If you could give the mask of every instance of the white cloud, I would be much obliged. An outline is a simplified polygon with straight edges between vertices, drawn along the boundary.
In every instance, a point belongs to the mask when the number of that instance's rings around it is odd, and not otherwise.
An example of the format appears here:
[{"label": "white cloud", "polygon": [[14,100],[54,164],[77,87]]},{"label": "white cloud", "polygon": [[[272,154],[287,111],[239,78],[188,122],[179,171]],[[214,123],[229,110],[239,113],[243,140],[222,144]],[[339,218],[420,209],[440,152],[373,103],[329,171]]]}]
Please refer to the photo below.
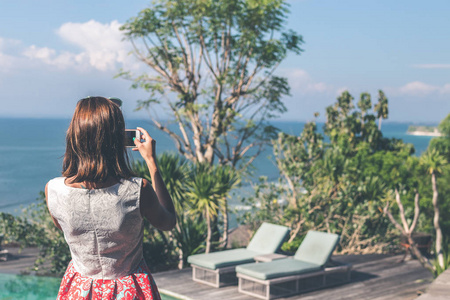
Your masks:
[{"label": "white cloud", "polygon": [[103,24],[94,20],[91,20],[85,23],[71,23],[71,22],[63,24],[57,31],[58,35],[65,40],[89,52],[95,52],[101,50],[114,50],[114,51],[123,49],[122,37],[123,37],[119,29],[122,24],[117,21],[113,21],[108,24]]},{"label": "white cloud", "polygon": [[22,43],[18,40],[12,39],[8,39],[0,37],[0,51],[5,51],[5,50],[13,48],[21,44]]},{"label": "white cloud", "polygon": [[35,45],[31,45],[33,46],[28,47],[23,53],[24,56],[30,58],[35,58],[44,61],[45,63],[52,64],[53,60],[54,55],[55,57],[56,51],[54,50],[46,47],[40,48],[35,46]]},{"label": "white cloud", "polygon": [[440,89],[440,91],[443,95],[444,94],[450,94],[450,83],[446,84]]},{"label": "white cloud", "polygon": [[434,92],[439,91],[440,88],[438,86],[430,85],[419,81],[415,81],[406,84],[398,89],[401,95],[402,94],[414,96],[421,96],[428,95]]},{"label": "white cloud", "polygon": [[450,69],[450,64],[414,64],[416,65],[412,65],[412,67],[416,68],[425,69]]},{"label": "white cloud", "polygon": [[13,70],[15,65],[17,64],[18,58],[12,54],[17,53],[16,49],[21,46],[21,42],[17,40],[11,39],[7,39],[0,37],[0,73],[5,73],[10,71]]},{"label": "white cloud", "polygon": [[4,72],[7,70],[11,69],[13,65],[13,57],[10,56],[0,52],[0,71]]},{"label": "white cloud", "polygon": [[316,94],[331,93],[336,89],[332,86],[323,82],[318,82],[313,79],[305,70],[299,69],[284,69],[280,71],[282,75],[287,77],[293,94]]},{"label": "white cloud", "polygon": [[65,41],[77,47],[81,51],[76,53],[65,51],[58,52],[53,49],[45,47],[41,48],[33,45],[23,51],[23,55],[30,59],[40,61],[46,64],[62,69],[72,68],[85,71],[93,68],[100,71],[114,71],[121,67],[128,68],[136,68],[136,62],[128,54],[131,49],[130,45],[123,41],[123,36],[119,29],[121,24],[117,21],[105,24],[92,20],[84,23],[65,23],[56,31],[59,37]]},{"label": "white cloud", "polygon": [[385,87],[383,90],[389,94],[400,96],[404,96],[420,98],[424,98],[428,97],[432,95],[438,97],[438,98],[444,95],[450,94],[450,83],[442,85],[435,85],[429,84],[419,81],[413,81],[399,87]]}]

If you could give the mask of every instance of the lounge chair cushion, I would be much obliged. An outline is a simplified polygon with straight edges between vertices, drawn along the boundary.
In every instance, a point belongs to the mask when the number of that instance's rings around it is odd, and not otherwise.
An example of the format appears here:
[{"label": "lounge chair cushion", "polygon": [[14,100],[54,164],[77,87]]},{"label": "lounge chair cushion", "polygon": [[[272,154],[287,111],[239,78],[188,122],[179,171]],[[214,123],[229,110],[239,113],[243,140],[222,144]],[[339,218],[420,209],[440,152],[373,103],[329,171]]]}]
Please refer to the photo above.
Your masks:
[{"label": "lounge chair cushion", "polygon": [[258,279],[264,280],[301,274],[314,271],[318,271],[322,268],[318,265],[314,264],[303,261],[299,261],[291,258],[284,258],[286,259],[281,259],[263,263],[253,263],[240,265],[236,267],[236,273],[242,274]]},{"label": "lounge chair cushion", "polygon": [[256,252],[263,254],[275,253],[279,249],[286,237],[289,232],[289,228],[285,226],[267,223],[263,223],[254,235],[246,248],[248,250]]},{"label": "lounge chair cushion", "polygon": [[335,234],[315,231],[308,231],[307,235],[296,252],[294,257],[295,259],[322,266],[326,264],[330,258],[336,246],[339,241],[339,235]]},{"label": "lounge chair cushion", "polygon": [[241,264],[254,262],[254,257],[261,254],[244,248],[236,249],[227,250],[206,254],[202,254],[192,255],[188,257],[188,263],[205,268],[213,270],[220,268]]}]

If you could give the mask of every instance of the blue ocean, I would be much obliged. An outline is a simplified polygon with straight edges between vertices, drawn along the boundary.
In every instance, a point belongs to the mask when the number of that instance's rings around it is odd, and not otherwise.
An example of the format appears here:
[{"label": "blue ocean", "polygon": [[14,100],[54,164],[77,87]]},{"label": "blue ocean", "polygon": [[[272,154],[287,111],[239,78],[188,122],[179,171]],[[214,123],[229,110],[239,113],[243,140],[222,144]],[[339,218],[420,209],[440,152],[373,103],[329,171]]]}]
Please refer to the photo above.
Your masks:
[{"label": "blue ocean", "polygon": [[[62,163],[65,147],[65,135],[70,119],[16,119],[0,118],[0,211],[16,214],[20,214],[20,208],[28,205],[38,198],[39,192],[44,190],[45,184],[50,179],[61,175]],[[426,149],[432,137],[406,135],[409,123],[402,123],[384,122],[382,131],[384,136],[398,138],[413,144],[418,155]],[[171,139],[161,132],[153,128],[148,120],[128,120],[126,128],[135,128],[139,126],[147,129],[152,136],[157,142],[157,149],[158,153],[165,151],[177,152]],[[256,176],[266,176],[271,180],[276,180],[278,173],[274,163],[270,158],[272,150],[268,149],[260,155],[254,163]],[[275,126],[288,133],[298,135],[302,130],[304,123],[300,122],[280,122],[274,122]],[[131,153],[134,160],[139,158],[138,153]]]}]

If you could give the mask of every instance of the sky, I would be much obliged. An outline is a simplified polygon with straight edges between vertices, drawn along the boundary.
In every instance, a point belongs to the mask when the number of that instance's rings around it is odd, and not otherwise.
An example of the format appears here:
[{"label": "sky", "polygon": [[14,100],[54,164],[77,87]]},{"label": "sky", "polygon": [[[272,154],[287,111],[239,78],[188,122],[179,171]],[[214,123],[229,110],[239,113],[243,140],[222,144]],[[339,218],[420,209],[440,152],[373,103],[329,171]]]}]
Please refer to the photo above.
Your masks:
[{"label": "sky", "polygon": [[[305,42],[302,46],[304,50],[301,55],[289,55],[277,69],[277,74],[288,78],[292,95],[283,99],[289,111],[283,115],[283,120],[307,121],[312,119],[316,111],[323,120],[326,106],[331,105],[342,91],[347,90],[357,99],[362,92],[371,92],[373,102],[376,102],[378,90],[382,88],[389,100],[389,121],[431,124],[436,124],[450,113],[450,23],[448,15],[450,0],[397,0],[289,0],[290,10],[286,26],[302,35]],[[72,115],[77,100],[90,95],[114,96],[124,100],[123,110],[126,118],[135,119],[148,117],[146,112],[135,112],[137,101],[148,97],[144,91],[130,89],[131,82],[114,77],[121,68],[132,70],[146,70],[129,52],[132,47],[123,37],[118,28],[141,10],[150,6],[150,1],[138,0],[119,1],[113,0],[78,1],[58,0],[0,0],[0,117],[67,118]]]}]

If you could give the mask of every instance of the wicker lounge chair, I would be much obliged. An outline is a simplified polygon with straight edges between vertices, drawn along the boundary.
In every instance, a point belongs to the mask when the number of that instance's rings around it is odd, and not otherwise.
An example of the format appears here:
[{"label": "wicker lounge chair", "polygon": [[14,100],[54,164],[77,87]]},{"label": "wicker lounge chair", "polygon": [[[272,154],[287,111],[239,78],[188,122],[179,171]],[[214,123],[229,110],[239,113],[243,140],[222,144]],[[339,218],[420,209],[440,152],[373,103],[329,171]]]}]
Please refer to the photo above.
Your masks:
[{"label": "wicker lounge chair", "polygon": [[235,267],[240,264],[255,262],[255,257],[260,255],[273,254],[279,249],[289,232],[289,228],[275,224],[263,223],[251,240],[246,248],[234,249],[205,254],[200,254],[189,256],[188,261],[192,267],[192,277],[194,281],[209,285],[217,288],[221,286],[237,283],[235,271]]},{"label": "wicker lounge chair", "polygon": [[262,299],[271,299],[296,294],[300,292],[320,288],[329,285],[339,284],[350,280],[351,265],[341,265],[331,262],[330,258],[339,240],[339,235],[313,231],[309,231],[294,256],[289,258],[280,259],[269,262],[245,264],[236,267],[236,272],[239,279],[239,292],[253,296]]}]

